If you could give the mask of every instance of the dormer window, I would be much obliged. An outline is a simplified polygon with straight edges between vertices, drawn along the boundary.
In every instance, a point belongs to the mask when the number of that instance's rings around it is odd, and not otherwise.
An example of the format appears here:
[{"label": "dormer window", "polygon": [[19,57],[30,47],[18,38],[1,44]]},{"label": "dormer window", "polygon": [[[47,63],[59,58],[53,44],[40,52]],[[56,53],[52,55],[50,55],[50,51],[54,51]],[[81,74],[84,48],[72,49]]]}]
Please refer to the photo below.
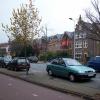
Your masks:
[{"label": "dormer window", "polygon": [[80,24],[79,26],[79,30],[82,30],[82,26]]}]

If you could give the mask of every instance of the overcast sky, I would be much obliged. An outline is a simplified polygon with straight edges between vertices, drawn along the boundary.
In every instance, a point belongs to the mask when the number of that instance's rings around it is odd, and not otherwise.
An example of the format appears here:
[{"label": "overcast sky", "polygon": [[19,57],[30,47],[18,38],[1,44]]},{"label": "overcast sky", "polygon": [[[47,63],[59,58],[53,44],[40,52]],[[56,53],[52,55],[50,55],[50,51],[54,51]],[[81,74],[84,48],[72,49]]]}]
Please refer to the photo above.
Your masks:
[{"label": "overcast sky", "polygon": [[[35,5],[37,9],[38,8],[40,18],[41,16],[42,18],[42,24],[47,26],[48,28],[48,35],[56,34],[60,34],[64,32],[65,31],[73,31],[74,29],[74,22],[68,19],[72,17],[76,24],[80,14],[85,18],[85,14],[84,11],[85,9],[90,7],[91,3],[91,0],[33,0],[33,5],[35,1]],[[9,18],[11,17],[13,8],[15,9],[20,7],[20,4],[24,4],[28,3],[29,0],[2,0],[2,2],[0,4],[0,24],[2,23],[7,24],[9,23]],[[2,35],[3,31],[2,33],[1,27],[0,25],[0,44],[2,42],[7,42],[8,39],[7,38],[5,35]]]}]

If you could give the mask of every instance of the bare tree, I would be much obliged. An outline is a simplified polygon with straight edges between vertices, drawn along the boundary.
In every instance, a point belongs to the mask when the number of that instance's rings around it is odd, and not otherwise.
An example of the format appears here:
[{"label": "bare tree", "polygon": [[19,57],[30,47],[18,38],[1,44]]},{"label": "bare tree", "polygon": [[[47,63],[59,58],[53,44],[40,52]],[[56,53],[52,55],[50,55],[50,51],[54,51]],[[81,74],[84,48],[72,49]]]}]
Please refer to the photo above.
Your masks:
[{"label": "bare tree", "polygon": [[99,0],[92,0],[91,3],[94,9],[94,11],[92,12],[89,10],[85,10],[86,16],[89,22],[90,23],[85,24],[87,23],[83,22],[83,26],[86,31],[87,29],[87,34],[88,32],[87,37],[88,38],[96,41],[100,41],[100,6],[99,2],[100,4]]}]

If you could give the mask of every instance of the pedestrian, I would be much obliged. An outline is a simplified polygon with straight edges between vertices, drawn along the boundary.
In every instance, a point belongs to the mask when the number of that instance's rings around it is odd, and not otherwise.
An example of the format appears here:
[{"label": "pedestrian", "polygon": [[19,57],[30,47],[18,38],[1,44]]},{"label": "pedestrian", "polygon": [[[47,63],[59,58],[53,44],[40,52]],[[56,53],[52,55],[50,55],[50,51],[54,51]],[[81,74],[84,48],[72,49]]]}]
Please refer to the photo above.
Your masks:
[{"label": "pedestrian", "polygon": [[29,73],[29,68],[31,67],[27,66],[26,71],[26,75],[30,74]]},{"label": "pedestrian", "polygon": [[28,59],[26,59],[27,64],[26,69],[26,75],[28,75],[29,74],[30,64]]}]

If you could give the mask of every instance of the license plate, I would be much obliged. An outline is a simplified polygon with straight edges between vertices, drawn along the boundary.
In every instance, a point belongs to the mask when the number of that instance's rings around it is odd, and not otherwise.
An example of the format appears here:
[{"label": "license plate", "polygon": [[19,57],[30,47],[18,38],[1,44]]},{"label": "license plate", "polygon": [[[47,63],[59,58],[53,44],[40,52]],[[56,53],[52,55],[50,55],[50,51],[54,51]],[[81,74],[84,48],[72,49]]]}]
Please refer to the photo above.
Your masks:
[{"label": "license plate", "polygon": [[93,73],[88,73],[88,76],[93,76],[95,74]]}]

